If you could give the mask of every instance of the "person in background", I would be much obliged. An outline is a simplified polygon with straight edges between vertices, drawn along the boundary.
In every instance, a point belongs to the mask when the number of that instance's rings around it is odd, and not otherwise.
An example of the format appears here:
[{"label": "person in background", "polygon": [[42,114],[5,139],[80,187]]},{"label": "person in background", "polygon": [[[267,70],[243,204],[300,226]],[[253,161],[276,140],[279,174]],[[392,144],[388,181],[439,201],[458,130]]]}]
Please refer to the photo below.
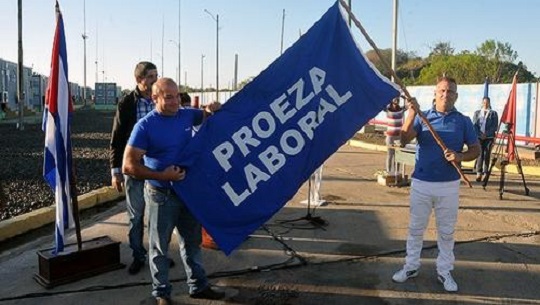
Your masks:
[{"label": "person in background", "polygon": [[404,108],[400,106],[399,101],[399,97],[392,99],[392,101],[385,110],[387,119],[386,144],[388,148],[386,162],[386,172],[390,175],[395,175],[399,168],[396,168],[395,159],[395,150],[390,146],[397,144],[400,139],[401,129],[403,124],[403,120]]},{"label": "person in background", "polygon": [[475,111],[473,118],[473,122],[481,148],[481,152],[476,162],[476,181],[479,182],[485,177],[489,169],[490,155],[498,126],[498,113],[491,109],[490,98],[488,97],[484,97],[482,103],[481,109]]},{"label": "person in background", "polygon": [[149,207],[149,236],[150,266],[153,290],[152,294],[160,305],[171,304],[171,292],[172,288],[169,278],[168,250],[173,230],[178,229],[180,251],[186,274],[190,298],[218,300],[224,297],[224,293],[213,289],[208,282],[202,263],[201,242],[201,225],[195,218],[180,197],[172,188],[171,182],[183,180],[187,172],[175,164],[178,155],[192,139],[192,126],[201,124],[206,115],[220,109],[220,103],[212,103],[204,110],[179,108],[178,86],[171,78],[161,78],[153,85],[152,96],[157,107],[135,125],[124,154],[123,172],[142,180],[146,179],[144,195]]},{"label": "person in background", "polygon": [[183,92],[181,93],[180,94],[180,106],[183,108],[192,108],[191,102],[191,98],[189,94],[187,92]]},{"label": "person in background", "polygon": [[144,186],[144,181],[122,173],[122,160],[126,145],[133,128],[136,123],[154,109],[154,104],[151,97],[151,91],[152,85],[157,81],[157,68],[153,63],[144,61],[138,63],[135,68],[134,73],[136,84],[135,89],[121,99],[117,104],[117,108],[113,123],[109,154],[112,180],[111,184],[118,192],[122,192],[125,186],[126,192],[126,198],[127,210],[129,218],[129,230],[128,235],[129,245],[132,251],[133,260],[128,269],[129,274],[137,274],[145,264],[147,252],[143,245],[145,203],[143,194]]},{"label": "person in background", "polygon": [[[426,126],[417,114],[419,106],[415,99],[408,100],[408,113],[402,128],[401,139],[402,146],[409,143],[413,138],[417,139],[416,163],[412,178],[410,197],[410,218],[406,248],[405,266],[391,277],[394,282],[402,283],[418,275],[420,266],[420,257],[423,245],[423,238],[432,210],[435,212],[437,232],[437,244],[439,252],[436,260],[437,278],[446,291],[453,292],[458,291],[458,286],[451,273],[454,267],[454,239],[455,225],[457,221],[459,201],[460,175],[450,162],[472,161],[477,157],[480,151],[480,146],[471,120],[456,110],[454,106],[458,96],[456,80],[444,76],[436,85],[435,96],[435,107],[423,113],[427,119],[446,145],[448,150],[443,151],[437,144]],[[468,148],[466,152],[462,151],[464,145]]]}]

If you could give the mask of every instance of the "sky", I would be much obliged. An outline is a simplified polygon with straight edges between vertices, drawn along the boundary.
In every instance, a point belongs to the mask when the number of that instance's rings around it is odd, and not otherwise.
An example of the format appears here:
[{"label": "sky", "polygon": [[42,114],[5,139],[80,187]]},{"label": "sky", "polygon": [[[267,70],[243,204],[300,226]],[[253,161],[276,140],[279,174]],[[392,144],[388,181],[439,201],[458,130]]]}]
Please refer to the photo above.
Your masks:
[{"label": "sky", "polygon": [[[235,54],[238,54],[238,82],[256,76],[280,55],[283,25],[283,51],[289,47],[318,20],[335,1],[331,0],[136,0],[59,0],[65,25],[70,81],[84,84],[84,42],[82,38],[86,23],[87,45],[87,86],[94,87],[94,81],[114,82],[126,89],[135,87],[133,71],[137,61],[148,60],[155,63],[161,76],[178,79],[178,50],[181,55],[181,83],[200,88],[202,70],[204,87],[216,86],[216,15],[219,15],[219,88],[233,87]],[[464,50],[474,50],[487,38],[510,43],[519,56],[517,61],[522,61],[530,71],[540,77],[540,60],[538,54],[540,47],[540,5],[534,0],[399,0],[398,19],[398,48],[407,52],[413,51],[422,56],[428,56],[431,47],[438,42],[450,42],[457,52]],[[23,0],[23,33],[24,65],[48,76],[55,25],[54,0]],[[351,0],[353,12],[360,21],[379,48],[390,48],[392,43],[392,30],[393,0]],[[2,39],[0,39],[0,58],[17,62],[17,0],[1,0],[0,14]],[[365,52],[371,48],[353,24],[353,33]]]}]

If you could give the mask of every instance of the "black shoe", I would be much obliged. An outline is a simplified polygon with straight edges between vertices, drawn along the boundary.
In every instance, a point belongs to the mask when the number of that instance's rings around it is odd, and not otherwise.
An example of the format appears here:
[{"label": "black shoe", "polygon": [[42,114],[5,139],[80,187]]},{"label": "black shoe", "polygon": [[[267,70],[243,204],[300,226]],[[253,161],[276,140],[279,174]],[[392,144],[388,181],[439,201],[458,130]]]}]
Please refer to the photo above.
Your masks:
[{"label": "black shoe", "polygon": [[169,268],[173,268],[175,265],[175,264],[174,260],[173,260],[169,258]]},{"label": "black shoe", "polygon": [[134,259],[128,269],[129,274],[134,275],[138,273],[141,270],[145,263],[143,261],[136,259]]},{"label": "black shoe", "polygon": [[476,180],[477,182],[481,182],[482,180],[482,176],[481,175],[477,175],[476,178]]},{"label": "black shoe", "polygon": [[225,293],[223,292],[219,292],[212,289],[210,285],[206,287],[206,288],[199,292],[190,295],[191,298],[198,299],[218,300],[223,298],[225,297]]}]

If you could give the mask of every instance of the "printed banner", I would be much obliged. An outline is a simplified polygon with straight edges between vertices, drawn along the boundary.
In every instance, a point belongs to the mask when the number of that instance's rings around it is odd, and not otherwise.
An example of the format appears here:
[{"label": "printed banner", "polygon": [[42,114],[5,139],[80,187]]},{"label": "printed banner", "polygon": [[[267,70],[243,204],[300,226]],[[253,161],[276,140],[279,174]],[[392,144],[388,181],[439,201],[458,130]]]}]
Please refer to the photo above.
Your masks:
[{"label": "printed banner", "polygon": [[228,254],[285,205],[318,167],[344,144],[369,120],[385,107],[399,93],[394,85],[381,75],[369,64],[354,40],[346,23],[345,14],[336,2],[311,29],[280,57],[243,89],[230,99],[221,109],[204,124],[197,135],[178,159],[178,164],[187,167],[186,179],[173,184],[175,190],[224,252]]}]

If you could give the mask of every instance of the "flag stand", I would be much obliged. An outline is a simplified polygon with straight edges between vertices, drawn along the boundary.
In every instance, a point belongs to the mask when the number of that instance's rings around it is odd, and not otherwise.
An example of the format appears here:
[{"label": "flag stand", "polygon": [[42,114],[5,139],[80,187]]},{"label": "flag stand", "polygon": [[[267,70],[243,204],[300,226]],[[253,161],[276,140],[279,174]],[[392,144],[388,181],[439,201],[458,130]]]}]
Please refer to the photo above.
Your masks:
[{"label": "flag stand", "polygon": [[39,284],[48,289],[106,272],[123,268],[126,266],[120,263],[120,251],[119,247],[120,243],[112,240],[107,236],[103,236],[82,242],[80,251],[77,244],[69,244],[65,246],[65,250],[57,255],[53,254],[54,248],[46,249],[37,251],[39,266],[38,273],[34,274],[34,278]]},{"label": "flag stand", "polygon": [[[483,188],[485,189],[491,175],[493,168],[497,162],[500,156],[503,156],[504,152],[504,148],[509,146],[511,143],[515,148],[515,138],[513,124],[511,123],[506,123],[501,133],[501,137],[499,138],[495,147],[494,157],[491,160],[490,166],[488,171],[483,181]],[[509,153],[504,157],[501,157],[500,166],[501,166],[500,171],[501,172],[499,184],[499,199],[502,200],[503,198],[505,181],[506,167],[510,162]],[[529,191],[524,175],[520,158],[517,149],[515,149],[515,159],[517,164],[518,172],[521,176],[525,191],[525,195],[529,196]]]},{"label": "flag stand", "polygon": [[124,268],[124,264],[120,263],[120,242],[114,241],[107,236],[102,236],[86,241],[82,242],[80,223],[77,194],[78,194],[75,182],[75,173],[72,173],[72,177],[70,180],[71,196],[73,216],[75,224],[76,243],[66,245],[63,251],[54,255],[54,248],[37,251],[38,259],[38,273],[34,274],[34,278],[39,284],[48,289],[64,284],[106,272]]},{"label": "flag stand", "polygon": [[302,217],[290,220],[286,220],[278,221],[281,225],[289,224],[301,221],[305,221],[309,224],[315,228],[319,228],[325,230],[325,228],[324,227],[328,225],[327,221],[318,216],[314,216],[312,215],[311,204],[311,200],[312,196],[311,195],[312,190],[311,175],[308,179],[308,191],[307,208],[306,215]]}]

